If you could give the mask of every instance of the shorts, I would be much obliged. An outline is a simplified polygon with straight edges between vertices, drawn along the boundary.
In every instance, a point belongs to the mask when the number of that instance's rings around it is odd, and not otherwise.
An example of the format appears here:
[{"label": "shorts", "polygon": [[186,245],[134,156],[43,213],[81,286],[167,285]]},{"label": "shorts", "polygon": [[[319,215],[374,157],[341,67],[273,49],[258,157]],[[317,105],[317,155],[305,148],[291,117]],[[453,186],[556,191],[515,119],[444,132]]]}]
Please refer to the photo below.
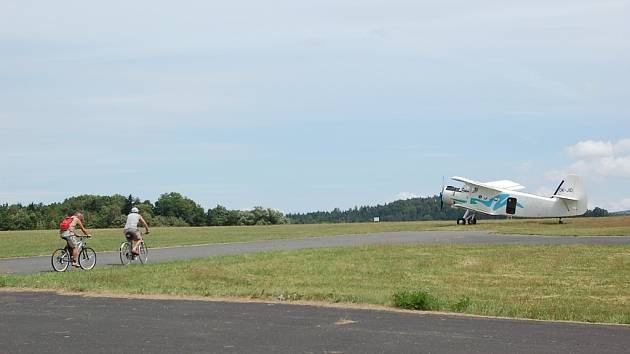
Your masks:
[{"label": "shorts", "polygon": [[76,236],[73,232],[69,231],[62,231],[59,236],[67,242],[68,247],[72,248],[76,248],[78,246],[79,242],[78,238]]},{"label": "shorts", "polygon": [[129,240],[135,241],[139,241],[142,240],[141,234],[140,234],[139,230],[135,229],[125,229],[124,231],[125,237]]}]

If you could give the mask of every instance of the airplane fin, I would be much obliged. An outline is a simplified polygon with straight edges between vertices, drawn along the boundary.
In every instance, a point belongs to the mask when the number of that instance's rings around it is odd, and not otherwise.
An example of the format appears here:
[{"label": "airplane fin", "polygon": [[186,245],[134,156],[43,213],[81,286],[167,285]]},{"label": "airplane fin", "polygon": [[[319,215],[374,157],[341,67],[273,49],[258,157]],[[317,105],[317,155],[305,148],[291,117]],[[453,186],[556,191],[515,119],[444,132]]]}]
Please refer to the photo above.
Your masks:
[{"label": "airplane fin", "polygon": [[570,202],[572,211],[576,212],[576,215],[580,215],[587,211],[587,197],[583,183],[580,177],[576,175],[567,175],[562,181],[553,196]]}]

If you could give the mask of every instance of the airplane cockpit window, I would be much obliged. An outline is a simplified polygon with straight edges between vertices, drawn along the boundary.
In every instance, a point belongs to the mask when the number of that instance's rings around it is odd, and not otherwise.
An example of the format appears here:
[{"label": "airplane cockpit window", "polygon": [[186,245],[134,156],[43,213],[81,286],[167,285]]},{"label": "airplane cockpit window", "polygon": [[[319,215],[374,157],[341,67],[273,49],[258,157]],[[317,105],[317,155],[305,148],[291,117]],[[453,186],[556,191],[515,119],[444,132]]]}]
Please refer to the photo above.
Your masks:
[{"label": "airplane cockpit window", "polygon": [[447,186],[446,189],[448,191],[458,191],[459,189],[452,186]]}]

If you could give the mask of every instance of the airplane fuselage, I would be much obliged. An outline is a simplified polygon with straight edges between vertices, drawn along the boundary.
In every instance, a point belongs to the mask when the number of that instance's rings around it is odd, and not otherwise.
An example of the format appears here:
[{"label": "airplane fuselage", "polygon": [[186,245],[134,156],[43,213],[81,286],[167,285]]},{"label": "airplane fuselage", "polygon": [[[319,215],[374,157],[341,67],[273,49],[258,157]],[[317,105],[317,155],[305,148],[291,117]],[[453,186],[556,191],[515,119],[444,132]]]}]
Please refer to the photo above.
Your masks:
[{"label": "airplane fuselage", "polygon": [[463,188],[456,188],[448,186],[443,192],[444,202],[458,208],[466,209],[491,215],[498,215],[529,218],[560,217],[565,217],[581,215],[586,211],[586,202],[569,200],[556,197],[544,197],[527,193],[509,190],[503,190],[489,189],[477,186],[466,186]]}]

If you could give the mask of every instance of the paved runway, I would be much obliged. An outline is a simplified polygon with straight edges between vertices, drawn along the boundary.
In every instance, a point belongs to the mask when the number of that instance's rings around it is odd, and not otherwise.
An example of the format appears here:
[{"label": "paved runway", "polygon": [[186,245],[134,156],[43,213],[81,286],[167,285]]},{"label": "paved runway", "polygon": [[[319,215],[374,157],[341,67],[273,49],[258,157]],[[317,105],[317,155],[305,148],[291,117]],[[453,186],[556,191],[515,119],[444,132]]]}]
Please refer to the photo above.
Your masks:
[{"label": "paved runway", "polygon": [[[483,232],[469,232],[465,231],[443,232],[428,231],[430,232],[405,232],[319,237],[289,240],[273,240],[238,243],[151,249],[150,237],[146,237],[149,248],[149,262],[159,262],[207,257],[221,255],[239,254],[278,250],[292,250],[297,249],[354,246],[370,244],[598,244],[602,245],[621,244],[630,245],[630,236],[612,237],[597,236],[589,237],[558,237],[515,235],[496,235]],[[52,271],[50,256],[24,258],[0,259],[0,273],[25,274]],[[97,248],[97,267],[111,266],[120,264],[118,252],[100,252]]]},{"label": "paved runway", "polygon": [[624,353],[630,348],[630,327],[468,317],[414,313],[400,313],[372,310],[341,309],[277,304],[213,302],[173,300],[120,299],[57,295],[50,293],[22,293],[0,292],[0,353],[125,353],[138,352],[161,353],[560,353]]}]

